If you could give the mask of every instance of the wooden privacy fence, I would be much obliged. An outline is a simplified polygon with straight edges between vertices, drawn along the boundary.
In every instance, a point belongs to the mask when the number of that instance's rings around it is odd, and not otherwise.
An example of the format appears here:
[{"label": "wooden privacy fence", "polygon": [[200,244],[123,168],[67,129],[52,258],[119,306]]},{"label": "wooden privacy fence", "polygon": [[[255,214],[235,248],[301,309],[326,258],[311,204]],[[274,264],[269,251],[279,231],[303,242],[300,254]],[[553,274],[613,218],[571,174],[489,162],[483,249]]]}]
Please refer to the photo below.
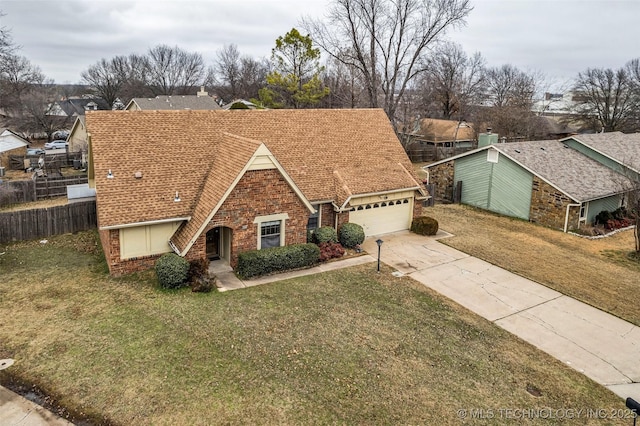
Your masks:
[{"label": "wooden privacy fence", "polygon": [[97,227],[96,216],[96,205],[95,201],[82,202],[46,208],[0,213],[0,243],[41,238],[67,233],[72,233],[91,229]]},{"label": "wooden privacy fence", "polygon": [[45,162],[45,168],[57,168],[74,166],[74,160],[79,161],[82,157],[82,152],[70,152],[68,153],[50,154],[25,156],[21,155],[9,155],[9,169],[14,170],[23,170],[25,167],[25,160],[29,160],[28,166],[35,168],[38,166],[38,161],[40,157],[43,157]]},{"label": "wooden privacy fence", "polygon": [[3,181],[0,185],[0,206],[27,202],[36,201],[36,189],[34,180],[28,179],[29,180],[11,181]]},{"label": "wooden privacy fence", "polygon": [[38,177],[35,181],[36,198],[40,199],[67,195],[67,185],[71,185],[88,183],[88,178],[85,174],[80,176],[72,177]]}]

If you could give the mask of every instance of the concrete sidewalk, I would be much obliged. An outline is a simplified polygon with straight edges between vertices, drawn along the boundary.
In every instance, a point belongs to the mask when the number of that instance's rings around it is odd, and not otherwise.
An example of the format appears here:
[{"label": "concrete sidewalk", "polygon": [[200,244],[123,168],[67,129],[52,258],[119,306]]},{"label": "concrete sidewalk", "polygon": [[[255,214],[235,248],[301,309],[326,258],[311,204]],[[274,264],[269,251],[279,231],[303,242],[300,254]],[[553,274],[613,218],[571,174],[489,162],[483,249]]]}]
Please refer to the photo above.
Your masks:
[{"label": "concrete sidewalk", "polygon": [[217,275],[218,281],[218,290],[222,292],[232,290],[255,286],[301,276],[311,275],[376,261],[378,260],[367,254],[363,255],[321,264],[312,268],[265,276],[247,280],[241,280],[235,275],[230,267],[222,261],[215,261],[210,263],[209,272]]},{"label": "concrete sidewalk", "polygon": [[[427,286],[546,352],[611,390],[623,398],[630,397],[640,401],[640,328],[621,319],[534,282],[461,252],[438,242],[439,238],[448,237],[447,233],[440,231],[436,237],[424,237],[406,231],[380,236],[384,241],[381,252],[381,261]],[[369,253],[377,252],[375,238],[368,238],[362,246]]]},{"label": "concrete sidewalk", "polygon": [[0,385],[0,425],[13,426],[73,426],[73,424],[57,416],[44,408],[5,388]]}]

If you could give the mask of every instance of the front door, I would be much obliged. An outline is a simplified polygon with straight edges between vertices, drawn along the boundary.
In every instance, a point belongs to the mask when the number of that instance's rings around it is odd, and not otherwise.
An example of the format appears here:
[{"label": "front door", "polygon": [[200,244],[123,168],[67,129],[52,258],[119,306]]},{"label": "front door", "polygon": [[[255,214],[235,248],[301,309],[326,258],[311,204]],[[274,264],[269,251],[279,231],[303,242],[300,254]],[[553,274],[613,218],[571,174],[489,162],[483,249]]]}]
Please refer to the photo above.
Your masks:
[{"label": "front door", "polygon": [[220,258],[220,237],[221,235],[219,226],[212,229],[206,233],[206,253],[208,258],[214,260]]}]

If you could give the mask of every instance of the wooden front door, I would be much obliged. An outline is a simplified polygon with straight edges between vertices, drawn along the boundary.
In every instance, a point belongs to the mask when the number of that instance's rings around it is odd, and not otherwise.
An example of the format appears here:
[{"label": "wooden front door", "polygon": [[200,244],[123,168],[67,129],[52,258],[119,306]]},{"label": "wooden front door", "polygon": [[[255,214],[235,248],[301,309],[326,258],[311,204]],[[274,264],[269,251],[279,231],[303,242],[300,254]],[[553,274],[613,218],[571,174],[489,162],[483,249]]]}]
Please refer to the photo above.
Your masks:
[{"label": "wooden front door", "polygon": [[221,235],[219,226],[207,232],[206,237],[206,254],[209,259],[220,259],[220,239]]}]

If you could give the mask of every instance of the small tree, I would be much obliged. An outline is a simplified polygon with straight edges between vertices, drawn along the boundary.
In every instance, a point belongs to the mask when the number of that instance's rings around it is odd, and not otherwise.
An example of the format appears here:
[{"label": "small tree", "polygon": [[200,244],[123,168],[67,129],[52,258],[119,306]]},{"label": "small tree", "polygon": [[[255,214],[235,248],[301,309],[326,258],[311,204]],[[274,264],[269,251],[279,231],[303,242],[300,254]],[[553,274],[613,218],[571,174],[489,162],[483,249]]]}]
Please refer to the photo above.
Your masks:
[{"label": "small tree", "polygon": [[272,61],[274,70],[266,76],[267,86],[259,91],[259,102],[265,106],[275,108],[301,108],[317,104],[320,100],[329,94],[329,89],[324,87],[319,75],[322,69],[319,64],[320,52],[319,48],[313,48],[313,43],[309,35],[305,36],[301,35],[297,29],[293,28],[289,33],[276,39],[276,45],[272,52]]}]

